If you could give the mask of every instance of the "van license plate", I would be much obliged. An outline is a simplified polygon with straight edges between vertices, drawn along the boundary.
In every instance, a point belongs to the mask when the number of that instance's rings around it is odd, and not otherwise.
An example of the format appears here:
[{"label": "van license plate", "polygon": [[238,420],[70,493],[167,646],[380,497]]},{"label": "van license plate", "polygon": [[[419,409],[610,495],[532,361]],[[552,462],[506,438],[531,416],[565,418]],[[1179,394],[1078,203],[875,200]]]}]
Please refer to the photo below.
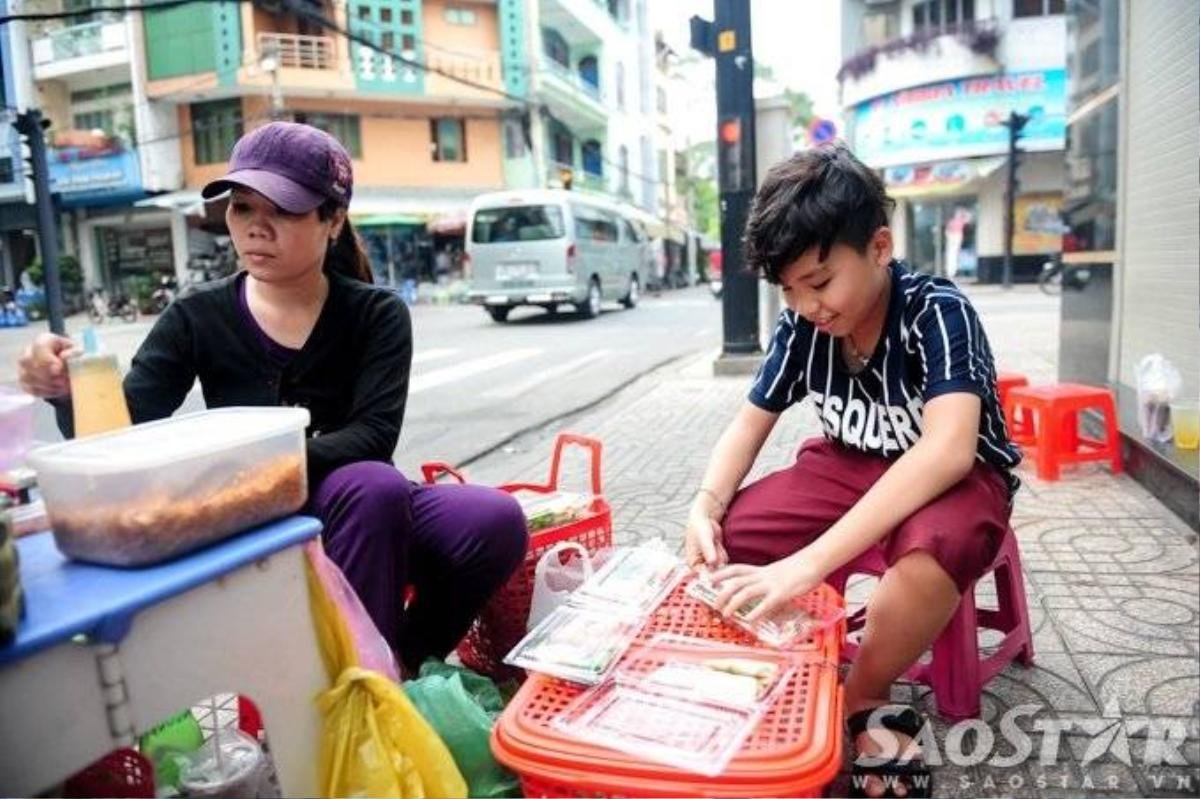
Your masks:
[{"label": "van license plate", "polygon": [[502,280],[508,280],[528,277],[536,273],[536,265],[527,263],[519,263],[517,264],[510,264],[498,265],[496,269],[496,278]]}]

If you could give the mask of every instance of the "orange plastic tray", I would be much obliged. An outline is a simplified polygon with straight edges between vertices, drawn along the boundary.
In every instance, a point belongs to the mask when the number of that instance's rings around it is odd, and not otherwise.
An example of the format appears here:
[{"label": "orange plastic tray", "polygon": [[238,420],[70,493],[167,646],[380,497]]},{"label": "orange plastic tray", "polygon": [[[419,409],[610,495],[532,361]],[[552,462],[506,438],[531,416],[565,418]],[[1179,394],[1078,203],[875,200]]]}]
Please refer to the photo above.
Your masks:
[{"label": "orange plastic tray", "polygon": [[493,733],[491,750],[498,760],[518,772],[524,797],[675,797],[680,796],[719,797],[786,796],[791,797],[820,796],[842,766],[840,723],[842,712],[842,692],[838,688],[834,716],[836,721],[831,732],[835,745],[827,750],[823,761],[813,763],[810,769],[803,772],[787,771],[775,778],[732,780],[726,777],[708,778],[682,772],[657,776],[632,774],[582,765],[578,762],[565,765],[548,764],[510,748],[502,733]]},{"label": "orange plastic tray", "polygon": [[[721,777],[707,778],[580,741],[557,731],[552,720],[584,689],[580,686],[534,674],[513,699],[493,730],[492,745],[496,758],[521,774],[528,795],[562,795],[595,794],[744,796],[749,795],[797,795],[817,790],[836,774],[841,758],[841,703],[837,666],[844,621],[788,650],[797,668],[789,683]],[[659,607],[638,638],[643,642],[659,633],[666,632],[738,644],[754,643],[748,635],[726,623],[680,587]],[[841,606],[841,596],[824,585],[810,601]]]},{"label": "orange plastic tray", "polygon": [[[718,780],[734,782],[756,782],[768,779],[793,779],[810,769],[819,768],[829,747],[841,751],[841,719],[836,707],[839,694],[836,667],[829,663],[801,663],[774,706],[766,714]],[[493,736],[501,739],[508,751],[534,762],[655,778],[700,779],[697,775],[572,738],[553,727],[553,719],[583,689],[552,678],[535,676],[524,686],[509,706],[524,703],[521,714],[503,714]]]}]

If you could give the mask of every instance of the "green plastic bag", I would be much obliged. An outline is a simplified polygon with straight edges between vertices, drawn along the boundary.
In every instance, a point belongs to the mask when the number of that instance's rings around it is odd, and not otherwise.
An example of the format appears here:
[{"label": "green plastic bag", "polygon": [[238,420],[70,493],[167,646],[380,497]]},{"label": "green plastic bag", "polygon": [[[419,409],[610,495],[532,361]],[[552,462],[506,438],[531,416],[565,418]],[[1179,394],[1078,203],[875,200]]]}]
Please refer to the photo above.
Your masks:
[{"label": "green plastic bag", "polygon": [[517,797],[521,796],[519,778],[495,761],[490,749],[489,739],[493,723],[505,705],[500,691],[491,680],[472,671],[431,659],[423,664],[418,678],[403,683],[406,694],[450,750],[459,769],[468,784],[468,796],[481,798]]}]

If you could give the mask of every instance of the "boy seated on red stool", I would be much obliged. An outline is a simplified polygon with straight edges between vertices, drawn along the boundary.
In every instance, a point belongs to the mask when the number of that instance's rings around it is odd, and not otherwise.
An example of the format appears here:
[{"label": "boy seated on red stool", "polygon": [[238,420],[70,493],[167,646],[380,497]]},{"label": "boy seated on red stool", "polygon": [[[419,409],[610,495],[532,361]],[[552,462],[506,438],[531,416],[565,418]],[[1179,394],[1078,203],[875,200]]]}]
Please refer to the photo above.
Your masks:
[{"label": "boy seated on red stool", "polygon": [[[755,198],[745,236],[747,264],[781,287],[787,306],[778,319],[770,349],[743,405],[716,445],[689,514],[685,542],[690,565],[713,570],[725,613],[760,598],[755,618],[804,593],[878,542],[890,567],[871,596],[861,648],[844,685],[848,724],[858,754],[851,786],[856,796],[929,796],[932,785],[915,739],[929,734],[925,719],[910,707],[889,705],[891,684],[929,647],[955,612],[962,591],[986,572],[1005,534],[1017,481],[1011,472],[1022,456],[1010,441],[996,392],[994,362],[984,330],[968,298],[949,280],[916,274],[894,258],[888,216],[893,204],[879,178],[841,145],[802,152],[771,169]],[[811,396],[824,428],[824,438],[805,441],[793,465],[743,487],[742,482],[783,410]]]}]

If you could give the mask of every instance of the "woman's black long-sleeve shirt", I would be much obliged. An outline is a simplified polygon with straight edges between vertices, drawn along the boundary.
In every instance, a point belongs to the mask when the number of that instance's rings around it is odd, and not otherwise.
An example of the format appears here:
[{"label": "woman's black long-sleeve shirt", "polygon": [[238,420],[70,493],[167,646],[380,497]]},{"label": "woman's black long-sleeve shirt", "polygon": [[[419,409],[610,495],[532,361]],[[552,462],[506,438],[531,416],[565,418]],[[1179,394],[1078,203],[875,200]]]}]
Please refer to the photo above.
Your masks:
[{"label": "woman's black long-sleeve shirt", "polygon": [[[412,354],[411,322],[406,305],[389,290],[330,273],[328,296],[307,342],[285,365],[273,359],[239,307],[240,274],[198,287],[180,297],[163,313],[134,357],[123,385],[134,424],[168,417],[178,408],[198,378],[207,407],[300,405],[312,414],[307,447],[309,480],[314,484],[337,467],[357,461],[390,461],[399,438],[406,402]],[[67,437],[73,435],[70,402],[56,403],[60,428]]]}]

